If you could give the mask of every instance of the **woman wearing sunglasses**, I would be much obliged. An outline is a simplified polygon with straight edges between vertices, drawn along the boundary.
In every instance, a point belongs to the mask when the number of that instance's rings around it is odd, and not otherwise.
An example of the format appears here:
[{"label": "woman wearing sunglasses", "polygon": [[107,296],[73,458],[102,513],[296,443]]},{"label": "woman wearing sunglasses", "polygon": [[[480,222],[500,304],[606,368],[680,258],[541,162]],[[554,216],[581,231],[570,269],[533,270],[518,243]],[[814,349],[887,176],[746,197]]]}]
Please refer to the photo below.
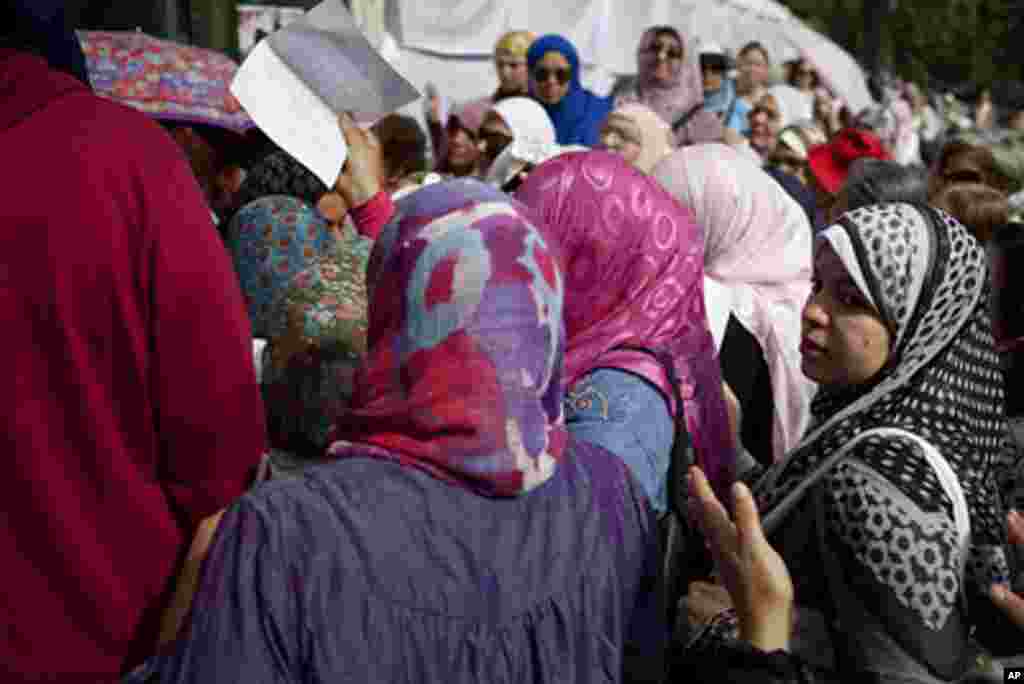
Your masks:
[{"label": "woman wearing sunglasses", "polygon": [[724,128],[717,116],[703,108],[704,98],[701,76],[697,55],[688,53],[681,34],[671,26],[654,26],[647,30],[641,38],[637,52],[637,78],[623,83],[617,88],[616,106],[638,103],[650,108],[672,127],[675,145],[682,145],[721,141]]},{"label": "woman wearing sunglasses", "polygon": [[549,34],[535,41],[528,52],[527,61],[530,72],[530,93],[541,103],[553,122],[557,135],[557,143],[561,145],[581,145],[592,147],[599,145],[601,126],[611,110],[611,99],[598,96],[582,86],[580,79],[580,62],[577,50],[569,41],[559,35]]}]

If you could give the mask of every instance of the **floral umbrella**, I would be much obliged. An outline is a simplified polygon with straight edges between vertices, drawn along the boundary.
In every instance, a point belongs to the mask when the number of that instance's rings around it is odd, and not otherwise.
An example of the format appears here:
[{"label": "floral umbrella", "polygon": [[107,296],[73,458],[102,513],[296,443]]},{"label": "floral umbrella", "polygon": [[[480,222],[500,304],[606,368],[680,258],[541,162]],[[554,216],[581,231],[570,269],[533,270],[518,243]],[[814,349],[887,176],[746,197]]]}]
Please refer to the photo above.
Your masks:
[{"label": "floral umbrella", "polygon": [[79,31],[78,35],[86,58],[90,80],[97,94],[139,110],[159,120],[202,124],[242,133],[256,126],[228,89],[238,66],[232,59],[216,51],[158,39],[140,32],[100,31]]}]

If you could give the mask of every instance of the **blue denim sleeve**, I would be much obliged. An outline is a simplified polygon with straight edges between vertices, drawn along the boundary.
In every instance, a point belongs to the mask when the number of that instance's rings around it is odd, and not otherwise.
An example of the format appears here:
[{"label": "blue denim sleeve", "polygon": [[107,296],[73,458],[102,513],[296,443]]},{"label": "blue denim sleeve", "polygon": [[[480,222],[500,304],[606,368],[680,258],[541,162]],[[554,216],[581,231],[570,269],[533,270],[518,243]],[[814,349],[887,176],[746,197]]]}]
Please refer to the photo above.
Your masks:
[{"label": "blue denim sleeve", "polygon": [[637,375],[626,371],[609,368],[599,368],[580,379],[570,390],[565,403],[567,427],[575,438],[603,447],[623,460],[639,482],[655,510],[661,514],[667,509],[667,479],[674,437],[674,424],[666,399],[654,385]]}]

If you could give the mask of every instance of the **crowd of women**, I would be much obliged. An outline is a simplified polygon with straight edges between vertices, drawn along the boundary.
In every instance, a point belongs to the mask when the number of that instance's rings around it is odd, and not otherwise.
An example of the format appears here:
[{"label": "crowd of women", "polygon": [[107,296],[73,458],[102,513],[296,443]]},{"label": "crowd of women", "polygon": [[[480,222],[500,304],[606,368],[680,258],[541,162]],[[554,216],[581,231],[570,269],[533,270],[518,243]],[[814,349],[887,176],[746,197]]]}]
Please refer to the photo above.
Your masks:
[{"label": "crowd of women", "polygon": [[[999,662],[1024,652],[1024,599],[1013,592],[1024,521],[1015,513],[1024,437],[1024,378],[1019,378],[1024,319],[1012,293],[1024,239],[1010,200],[1024,181],[1014,133],[946,128],[917,90],[889,88],[876,111],[843,110],[807,59],[790,64],[787,82],[772,84],[772,56],[756,42],[732,52],[706,42],[696,51],[677,30],[663,25],[646,31],[637,49],[637,74],[605,98],[582,88],[580,57],[564,37],[516,31],[502,38],[493,55],[500,84],[493,94],[448,111],[439,94],[428,101],[429,133],[408,117],[390,115],[365,128],[340,115],[349,160],[331,188],[282,150],[261,151],[227,201],[193,207],[225,170],[190,162],[199,182],[169,193],[189,207],[194,255],[178,258],[158,231],[144,243],[90,240],[93,249],[150,255],[125,268],[139,289],[153,356],[195,357],[145,385],[157,444],[180,430],[221,437],[192,444],[206,461],[229,449],[257,471],[246,491],[219,483],[229,469],[179,470],[175,452],[147,459],[125,439],[114,476],[92,463],[103,452],[47,451],[55,414],[15,409],[9,443],[43,461],[77,458],[63,476],[103,493],[95,506],[140,496],[125,472],[154,473],[170,504],[165,524],[184,533],[158,570],[114,561],[151,542],[78,527],[75,541],[63,537],[67,509],[14,536],[29,562],[88,536],[110,579],[146,584],[149,600],[132,620],[103,631],[103,590],[73,606],[78,623],[97,629],[121,676],[132,682],[452,681],[465,682],[945,682],[1002,679]],[[52,129],[71,99],[90,122],[127,116],[89,94],[62,50],[9,37],[0,49],[0,82],[27,96],[11,116],[0,110],[0,135],[25,145]],[[85,671],[32,645],[28,616],[8,621],[24,682],[50,666],[54,682]],[[166,290],[198,267],[215,271],[230,257],[235,278],[208,302]],[[82,197],[133,191],[108,169],[136,162],[134,153],[77,179]],[[37,469],[18,456],[11,481],[26,491],[45,492],[59,464]],[[116,389],[95,369],[88,392],[73,394],[84,415]],[[171,382],[193,383],[196,407],[161,408]],[[103,342],[88,331],[60,338],[77,358]],[[215,317],[247,318],[252,354]],[[93,578],[92,568],[65,550],[61,575]],[[149,364],[144,341],[104,360]],[[230,403],[258,381],[263,411]],[[206,306],[205,327],[175,333],[174,324]],[[32,316],[25,347],[60,316]],[[160,191],[130,205],[145,226]],[[4,233],[45,225],[5,213]],[[100,427],[110,444],[122,414],[113,409]],[[28,593],[48,590],[16,565]],[[220,366],[253,377],[215,382]],[[52,235],[36,248],[59,261]],[[219,356],[220,335],[230,336],[231,361]],[[78,266],[79,287],[103,287]],[[131,128],[120,120],[93,142]],[[32,382],[19,374],[15,395]]]}]

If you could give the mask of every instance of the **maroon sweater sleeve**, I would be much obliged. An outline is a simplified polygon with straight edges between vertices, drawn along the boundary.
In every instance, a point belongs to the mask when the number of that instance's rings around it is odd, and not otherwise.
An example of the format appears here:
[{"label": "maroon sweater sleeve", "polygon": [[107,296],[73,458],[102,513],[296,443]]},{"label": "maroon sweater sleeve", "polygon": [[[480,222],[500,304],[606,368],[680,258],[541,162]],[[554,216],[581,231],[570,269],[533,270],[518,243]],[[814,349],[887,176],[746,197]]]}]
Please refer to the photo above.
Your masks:
[{"label": "maroon sweater sleeve", "polygon": [[253,371],[248,326],[238,283],[186,160],[168,134],[142,114],[90,94],[77,80],[50,70],[41,58],[0,52],[0,90],[13,96],[0,98],[0,145],[14,161],[0,170],[6,200],[0,206],[0,376],[8,380],[0,399],[0,438],[7,456],[0,490],[0,556],[11,591],[0,624],[2,682],[119,682],[121,673],[150,655],[169,587],[198,521],[241,495],[264,447],[263,411]]},{"label": "maroon sweater sleeve", "polygon": [[388,223],[395,212],[395,205],[389,194],[384,191],[380,192],[364,204],[351,210],[350,215],[359,233],[372,240],[376,240],[384,226]]},{"label": "maroon sweater sleeve", "polygon": [[263,408],[253,364],[250,324],[237,278],[198,188],[184,159],[179,156],[164,160],[159,191],[147,193],[146,214],[150,241],[151,334],[153,403],[160,447],[159,470],[162,485],[179,515],[191,525],[224,507],[244,491],[266,444]]}]

